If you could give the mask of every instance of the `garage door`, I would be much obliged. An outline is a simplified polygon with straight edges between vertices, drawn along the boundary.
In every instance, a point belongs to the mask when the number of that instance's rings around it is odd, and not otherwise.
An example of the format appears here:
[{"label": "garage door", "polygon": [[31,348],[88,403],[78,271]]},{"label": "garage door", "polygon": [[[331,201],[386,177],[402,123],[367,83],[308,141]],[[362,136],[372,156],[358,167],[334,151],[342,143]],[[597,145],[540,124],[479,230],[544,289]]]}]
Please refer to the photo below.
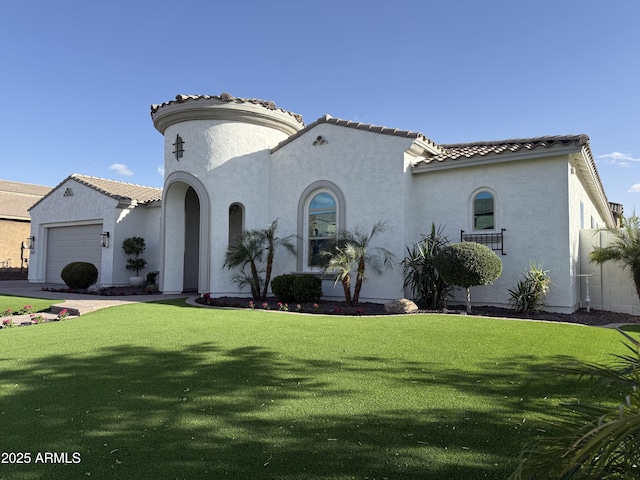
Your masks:
[{"label": "garage door", "polygon": [[93,264],[100,270],[102,253],[100,243],[100,235],[102,231],[102,224],[88,225],[48,228],[46,271],[46,281],[52,283],[64,283],[60,276],[62,269],[69,263],[79,261],[89,262]]}]

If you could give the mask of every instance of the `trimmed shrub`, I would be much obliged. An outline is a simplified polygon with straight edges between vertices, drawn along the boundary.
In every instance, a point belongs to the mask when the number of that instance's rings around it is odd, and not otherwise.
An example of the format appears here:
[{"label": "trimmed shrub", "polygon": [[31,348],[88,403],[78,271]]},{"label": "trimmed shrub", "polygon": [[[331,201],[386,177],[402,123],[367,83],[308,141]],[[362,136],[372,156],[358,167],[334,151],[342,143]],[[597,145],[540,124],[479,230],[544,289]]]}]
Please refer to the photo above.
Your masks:
[{"label": "trimmed shrub", "polygon": [[285,274],[274,277],[271,281],[271,289],[275,297],[281,302],[288,302],[286,303],[294,302],[293,286],[294,284],[295,275],[291,274]]},{"label": "trimmed shrub", "polygon": [[467,312],[471,313],[470,286],[486,285],[499,278],[502,273],[502,261],[491,249],[484,245],[474,242],[462,242],[445,246],[434,259],[434,263],[441,276],[450,284],[465,288],[467,292]]},{"label": "trimmed shrub", "polygon": [[275,277],[271,282],[271,289],[274,295],[280,302],[287,303],[298,303],[315,302],[319,301],[322,295],[322,284],[320,278],[314,275],[306,274],[286,274]]},{"label": "trimmed shrub", "polygon": [[308,274],[303,275],[295,275],[295,279],[293,285],[293,292],[294,302],[300,303],[309,302],[318,302],[322,296],[322,282],[320,278],[314,275]]},{"label": "trimmed shrub", "polygon": [[98,271],[95,265],[87,262],[73,262],[66,265],[61,272],[61,277],[68,287],[74,289],[85,289],[96,283],[98,276]]}]

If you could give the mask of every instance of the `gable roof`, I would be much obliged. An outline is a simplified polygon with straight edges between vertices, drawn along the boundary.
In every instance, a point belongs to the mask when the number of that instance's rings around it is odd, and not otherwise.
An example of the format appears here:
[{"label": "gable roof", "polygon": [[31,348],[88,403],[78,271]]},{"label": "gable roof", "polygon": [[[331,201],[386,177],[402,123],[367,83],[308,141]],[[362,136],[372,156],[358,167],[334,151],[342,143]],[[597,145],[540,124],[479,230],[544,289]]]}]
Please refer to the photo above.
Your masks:
[{"label": "gable roof", "polygon": [[69,180],[73,180],[79,183],[95,190],[118,201],[133,202],[140,204],[144,204],[162,200],[162,189],[158,188],[150,187],[85,175],[73,174],[66,178],[59,184],[47,195],[30,208],[33,208]]},{"label": "gable roof", "polygon": [[51,187],[25,183],[4,180],[0,180],[0,218],[26,221],[31,220],[28,211],[31,206],[51,191]]},{"label": "gable roof", "polygon": [[305,126],[305,127],[281,142],[270,150],[271,154],[290,143],[297,138],[303,135],[320,124],[329,124],[349,128],[405,138],[413,139],[421,142],[427,144],[429,148],[437,153],[444,153],[441,147],[421,133],[413,131],[391,128],[336,118],[332,117],[328,114],[326,114],[315,121]]}]

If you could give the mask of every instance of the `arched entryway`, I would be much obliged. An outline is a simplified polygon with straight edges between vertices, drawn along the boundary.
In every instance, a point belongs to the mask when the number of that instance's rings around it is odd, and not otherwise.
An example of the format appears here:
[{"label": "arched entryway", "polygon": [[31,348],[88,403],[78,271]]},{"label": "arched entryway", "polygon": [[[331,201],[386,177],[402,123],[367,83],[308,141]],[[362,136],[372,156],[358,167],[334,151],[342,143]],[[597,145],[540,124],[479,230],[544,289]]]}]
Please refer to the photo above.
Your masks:
[{"label": "arched entryway", "polygon": [[184,172],[175,172],[166,179],[162,203],[163,216],[162,239],[161,290],[165,293],[180,293],[186,291],[206,292],[210,290],[209,245],[210,239],[209,228],[210,208],[208,195],[200,181],[191,175]]},{"label": "arched entryway", "polygon": [[184,230],[185,238],[183,282],[183,291],[198,291],[199,265],[200,215],[200,203],[197,194],[193,188],[189,187],[186,192],[185,197],[185,226]]}]

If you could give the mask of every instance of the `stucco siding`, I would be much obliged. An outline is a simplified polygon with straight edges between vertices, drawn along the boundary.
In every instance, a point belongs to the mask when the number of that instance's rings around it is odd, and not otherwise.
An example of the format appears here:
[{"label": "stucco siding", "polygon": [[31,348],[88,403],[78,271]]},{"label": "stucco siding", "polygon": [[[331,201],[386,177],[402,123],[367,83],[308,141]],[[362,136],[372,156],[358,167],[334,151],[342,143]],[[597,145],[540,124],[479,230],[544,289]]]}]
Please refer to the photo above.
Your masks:
[{"label": "stucco siding", "polygon": [[[395,255],[396,263],[404,256],[405,206],[405,190],[404,151],[411,145],[411,140],[325,124],[321,124],[274,153],[271,160],[272,169],[269,199],[269,219],[278,219],[282,235],[296,233],[299,227],[296,212],[303,193],[311,185],[320,180],[335,184],[344,196],[345,206],[344,228],[349,229],[359,228],[366,233],[378,221],[386,222],[387,230],[377,235],[370,246],[386,248]],[[368,275],[361,294],[363,300],[385,300],[402,296],[402,269],[396,265],[393,269],[385,272],[383,276]],[[296,270],[296,258],[281,256],[277,273],[287,273]],[[326,296],[338,298],[342,296],[341,286],[333,287],[333,282],[329,281],[323,285]],[[321,144],[313,142],[320,136],[326,141]]]},{"label": "stucco siding", "polygon": [[24,250],[23,255],[27,260],[21,263],[21,247],[23,243],[30,234],[30,221],[0,219],[0,261],[2,266],[15,268],[28,267],[29,250]]},{"label": "stucco siding", "polygon": [[[497,252],[503,263],[503,275],[491,286],[472,287],[472,303],[508,305],[508,289],[513,288],[532,262],[542,264],[552,278],[553,286],[547,299],[550,309],[562,311],[572,308],[567,298],[571,290],[570,271],[567,259],[569,255],[567,189],[567,157],[552,157],[543,159],[524,160],[459,169],[443,170],[415,175],[412,184],[411,204],[415,213],[411,235],[415,242],[421,233],[428,233],[432,222],[445,228],[445,233],[451,242],[460,242],[460,230],[471,233],[473,229],[472,197],[481,189],[488,189],[495,194],[496,232],[504,227],[504,256]],[[459,292],[455,300],[463,301],[463,292]]]}]

